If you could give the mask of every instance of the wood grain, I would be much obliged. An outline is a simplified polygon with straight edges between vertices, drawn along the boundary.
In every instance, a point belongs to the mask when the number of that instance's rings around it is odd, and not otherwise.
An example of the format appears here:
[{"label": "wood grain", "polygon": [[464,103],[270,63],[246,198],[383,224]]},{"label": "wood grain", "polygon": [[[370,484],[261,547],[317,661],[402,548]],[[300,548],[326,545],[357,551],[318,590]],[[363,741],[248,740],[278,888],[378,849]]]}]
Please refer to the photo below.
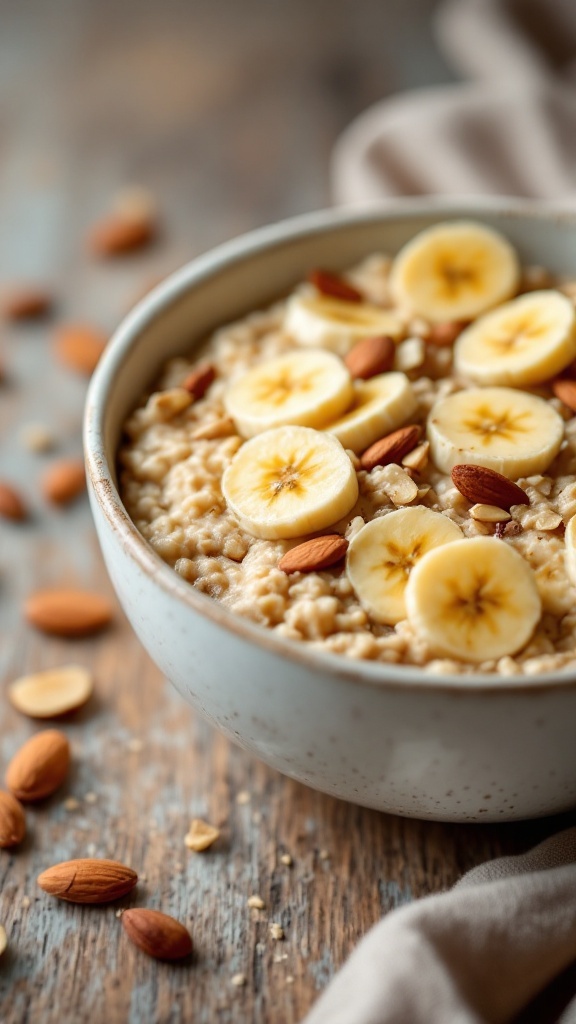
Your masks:
[{"label": "wood grain", "polygon": [[[7,375],[0,387],[0,477],[19,486],[34,512],[30,523],[0,523],[0,671],[4,684],[25,673],[73,661],[89,666],[97,679],[92,703],[62,724],[73,745],[74,767],[65,791],[27,812],[29,835],[19,851],[0,851],[0,921],[6,926],[10,945],[0,964],[2,1022],[180,1022],[298,1022],[365,930],[383,914],[409,900],[450,886],[462,871],[492,855],[522,850],[560,825],[556,820],[501,827],[463,827],[396,819],[330,799],[274,773],[213,732],[167,685],[142,650],[119,610],[110,631],[86,641],[42,637],[23,621],[20,606],[32,589],[57,585],[92,587],[113,597],[100,559],[85,498],[66,510],[46,506],[37,482],[52,458],[79,455],[84,379],[54,362],[49,349],[53,328],[60,319],[84,321],[109,332],[147,284],[191,256],[246,228],[328,202],[327,161],[331,143],[350,118],[384,93],[446,76],[428,41],[429,0],[406,4],[368,0],[359,7],[343,1],[279,4],[261,0],[144,4],[54,0],[49,4],[3,1],[0,56],[0,284],[23,280],[45,284],[53,290],[58,305],[52,321],[2,326],[0,356]],[[196,951],[192,965],[153,963],[129,943],[112,908],[65,906],[40,893],[34,882],[39,872],[57,861],[91,855],[117,858],[137,869],[142,879],[134,895],[119,904],[159,908],[190,926]],[[150,188],[162,207],[163,239],[154,249],[110,265],[86,256],[86,228],[107,210],[117,188],[135,182]],[[37,726],[18,715],[0,693],[0,768]],[[194,855],[183,846],[189,822],[195,815],[221,826],[223,835],[210,851]],[[57,441],[54,454],[36,455],[22,446],[19,432],[27,423],[46,423]],[[282,924],[285,940],[271,940],[269,922]],[[260,894],[266,909],[251,912],[246,899]],[[230,979],[241,971],[247,985],[236,989]],[[67,811],[70,796],[79,806]]]}]

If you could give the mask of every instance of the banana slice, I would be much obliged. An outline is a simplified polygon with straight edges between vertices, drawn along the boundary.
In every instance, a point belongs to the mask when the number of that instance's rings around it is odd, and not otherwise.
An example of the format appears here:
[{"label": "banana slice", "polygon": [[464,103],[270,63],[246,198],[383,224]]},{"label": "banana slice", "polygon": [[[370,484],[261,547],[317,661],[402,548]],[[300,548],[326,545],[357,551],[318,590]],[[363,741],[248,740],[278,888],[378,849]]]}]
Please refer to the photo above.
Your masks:
[{"label": "banana slice", "polygon": [[358,340],[372,336],[388,335],[395,339],[399,338],[404,330],[404,323],[398,315],[390,311],[365,303],[354,303],[306,293],[297,293],[288,302],[284,324],[285,331],[300,345],[329,349],[344,357]]},{"label": "banana slice", "polygon": [[559,451],[564,435],[564,424],[561,418],[547,401],[528,393],[508,388],[479,388],[456,393],[436,403],[429,414],[427,432],[432,459],[438,469],[448,474],[456,464],[479,465],[496,471],[513,480],[545,471]]},{"label": "banana slice", "polygon": [[365,381],[359,380],[354,383],[354,395],[352,407],[346,414],[323,429],[338,438],[344,447],[360,454],[375,441],[400,426],[413,416],[418,405],[416,396],[406,375],[400,372],[391,372],[375,376]]},{"label": "banana slice", "polygon": [[480,384],[523,387],[536,384],[556,375],[576,358],[576,310],[572,302],[559,291],[545,290],[523,295],[486,314],[461,333],[456,343],[454,353],[455,368],[458,373]]},{"label": "banana slice", "polygon": [[421,506],[416,506],[395,511],[373,520],[363,527],[350,543],[347,554],[347,574],[362,606],[375,621],[393,625],[406,617],[406,611],[404,595],[410,572],[420,559],[435,547],[463,539],[463,534],[459,527],[444,515]]},{"label": "banana slice", "polygon": [[409,578],[405,595],[408,618],[416,633],[426,641],[435,655],[453,657],[472,662],[481,662],[516,653],[528,642],[541,616],[541,602],[532,569],[519,553],[503,541],[486,536],[459,541],[429,552],[418,562]]},{"label": "banana slice", "polygon": [[224,403],[240,434],[245,437],[251,437],[266,430],[285,425],[300,425],[319,428],[337,417],[353,403],[354,392],[350,375],[347,369],[336,355],[321,349],[292,352],[267,361],[254,367],[229,387],[224,398]]},{"label": "banana slice", "polygon": [[572,584],[576,587],[576,515],[567,523],[565,534],[565,546],[566,566],[567,574]]},{"label": "banana slice", "polygon": [[227,503],[246,531],[257,537],[271,539],[299,537],[321,530],[338,521],[350,511],[358,498],[358,482],[351,460],[337,440],[326,434],[303,426],[284,426],[260,434],[245,443],[239,450],[222,477],[222,490]]},{"label": "banana slice", "polygon": [[517,289],[520,277],[519,261],[513,248],[502,235],[490,228],[475,222],[457,221],[438,224],[419,233],[401,249],[393,262],[390,279],[391,293],[399,304],[434,323],[453,320],[469,320],[511,297]]}]

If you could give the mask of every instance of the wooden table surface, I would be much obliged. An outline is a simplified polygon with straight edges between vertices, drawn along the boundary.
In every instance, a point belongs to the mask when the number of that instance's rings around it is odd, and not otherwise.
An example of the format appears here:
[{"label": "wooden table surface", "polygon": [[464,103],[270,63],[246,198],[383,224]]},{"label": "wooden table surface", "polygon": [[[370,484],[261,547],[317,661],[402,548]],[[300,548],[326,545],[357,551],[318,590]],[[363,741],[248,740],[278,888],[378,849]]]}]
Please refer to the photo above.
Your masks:
[{"label": "wooden table surface", "polygon": [[[223,239],[256,225],[329,203],[327,166],[330,148],[339,131],[362,108],[390,91],[449,78],[429,40],[430,2],[320,0],[316,3],[259,0],[145,4],[54,0],[49,4],[1,0],[0,13],[0,284],[22,279],[48,283],[58,299],[53,319],[33,326],[2,326],[0,342],[5,378],[0,387],[0,477],[14,480],[26,495],[34,514],[27,525],[0,523],[0,670],[4,683],[32,670],[76,661],[93,669],[97,695],[87,707],[62,725],[73,745],[74,769],[64,790],[28,812],[29,836],[17,852],[0,851],[0,919],[9,934],[9,948],[0,961],[0,1017],[3,1022],[124,1022],[299,1021],[366,929],[384,913],[411,899],[449,887],[465,869],[498,853],[521,851],[569,819],[480,828],[405,820],[338,802],[282,777],[232,746],[192,712],[161,677],[118,610],[112,629],[94,640],[66,641],[40,636],[22,621],[21,602],[36,587],[69,583],[111,593],[84,498],[67,510],[50,509],[39,494],[38,476],[53,457],[81,452],[80,424],[86,381],[58,365],[51,354],[51,333],[60,320],[88,321],[110,332],[148,282]],[[113,907],[85,908],[54,902],[35,887],[36,874],[57,861],[85,855],[112,856],[138,869],[142,882],[125,904],[161,908],[189,924],[197,951],[191,964],[170,966],[150,960],[128,943]],[[122,186],[134,183],[149,187],[162,210],[163,236],[151,251],[113,263],[96,262],[85,253],[85,231]],[[36,726],[13,710],[0,693],[0,770]],[[219,843],[206,854],[190,853],[183,839],[193,816],[201,816],[223,828]],[[21,429],[32,422],[47,425],[57,441],[53,454],[35,455],[22,446]],[[262,896],[265,911],[250,911],[246,901],[251,894]],[[272,942],[268,924],[281,923],[285,941]],[[235,973],[246,974],[245,987],[231,985]],[[67,811],[64,799],[77,797],[77,809]]]}]

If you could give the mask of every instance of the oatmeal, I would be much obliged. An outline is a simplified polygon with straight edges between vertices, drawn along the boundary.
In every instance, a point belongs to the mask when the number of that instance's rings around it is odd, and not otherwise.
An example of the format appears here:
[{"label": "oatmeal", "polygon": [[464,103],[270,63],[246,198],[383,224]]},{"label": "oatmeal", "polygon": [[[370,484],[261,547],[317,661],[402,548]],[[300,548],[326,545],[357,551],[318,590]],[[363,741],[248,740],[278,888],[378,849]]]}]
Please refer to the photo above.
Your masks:
[{"label": "oatmeal", "polygon": [[287,300],[218,330],[188,358],[172,359],[127,422],[120,456],[122,497],[135,525],[160,556],[195,588],[278,635],[351,658],[425,667],[429,672],[493,672],[505,675],[532,674],[563,668],[576,660],[576,457],[576,319],[574,282],[553,281],[541,267],[520,269],[516,253],[503,237],[477,223],[441,224],[418,235],[397,256],[372,255],[343,276],[317,270]]}]

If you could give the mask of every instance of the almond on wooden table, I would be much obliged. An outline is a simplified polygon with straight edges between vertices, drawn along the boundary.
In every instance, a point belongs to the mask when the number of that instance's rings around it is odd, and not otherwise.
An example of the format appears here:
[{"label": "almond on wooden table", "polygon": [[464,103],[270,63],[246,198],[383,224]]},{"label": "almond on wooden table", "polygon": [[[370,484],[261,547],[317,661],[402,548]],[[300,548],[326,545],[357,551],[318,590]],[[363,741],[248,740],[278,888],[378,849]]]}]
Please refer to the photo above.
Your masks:
[{"label": "almond on wooden table", "polygon": [[71,759],[69,742],[64,734],[57,730],[45,730],[31,737],[17,752],[9,763],[6,773],[6,784],[11,793],[21,801],[28,802],[46,798],[56,791],[64,781],[68,773]]},{"label": "almond on wooden table", "polygon": [[4,481],[0,481],[0,517],[16,521],[24,521],[27,517],[27,509],[21,496],[17,490],[11,485]]},{"label": "almond on wooden table", "polygon": [[40,318],[51,311],[53,304],[52,295],[45,289],[39,286],[31,284],[22,284],[13,286],[2,295],[0,307],[6,319],[16,321]]},{"label": "almond on wooden table", "polygon": [[509,512],[512,505],[529,505],[530,501],[523,489],[503,475],[491,469],[475,465],[461,464],[453,467],[451,477],[455,486],[466,499],[473,504],[491,505]]},{"label": "almond on wooden table", "polygon": [[40,482],[41,491],[45,499],[56,505],[65,505],[72,501],[86,490],[86,477],[84,464],[81,459],[60,459],[50,464],[42,474]]},{"label": "almond on wooden table", "polygon": [[111,213],[94,224],[88,233],[87,240],[87,247],[92,254],[98,257],[111,257],[124,255],[145,247],[154,239],[157,229],[156,219],[150,214],[143,210],[132,215],[120,213]]},{"label": "almond on wooden table", "polygon": [[213,364],[205,363],[190,372],[181,385],[192,395],[195,400],[201,399],[204,395],[209,387],[213,382],[216,376],[216,372]]},{"label": "almond on wooden table", "polygon": [[145,908],[131,908],[123,912],[121,919],[122,926],[131,941],[146,954],[159,960],[172,960],[181,959],[188,956],[192,953],[193,945],[191,935],[184,925],[172,917],[162,912]]},{"label": "almond on wooden table", "polygon": [[556,397],[573,412],[576,412],[576,380],[568,378],[559,378],[552,383],[552,389]]},{"label": "almond on wooden table", "polygon": [[0,848],[10,848],[19,844],[23,841],[26,833],[26,826],[24,810],[19,802],[11,793],[0,790]]},{"label": "almond on wooden table", "polygon": [[196,818],[191,821],[188,832],[184,838],[184,842],[187,848],[196,852],[203,852],[215,843],[220,835],[219,829],[201,819]]},{"label": "almond on wooden table", "polygon": [[380,439],[370,446],[360,457],[361,468],[369,472],[376,467],[401,462],[404,457],[415,448],[421,437],[422,431],[419,425],[413,424],[404,426]]},{"label": "almond on wooden table", "polygon": [[56,332],[53,344],[53,351],[58,360],[69,368],[86,375],[90,376],[95,368],[108,342],[107,336],[101,331],[87,324],[73,323],[61,325]]},{"label": "almond on wooden table", "polygon": [[7,692],[10,701],[17,710],[30,717],[40,719],[55,717],[67,714],[78,709],[86,704],[93,692],[93,679],[89,671],[80,665],[66,665],[24,676],[12,682],[9,686]]},{"label": "almond on wooden table", "polygon": [[300,544],[286,552],[279,561],[279,568],[288,575],[296,572],[313,572],[328,568],[336,564],[345,556],[348,546],[348,541],[339,534],[332,534],[311,539]]},{"label": "almond on wooden table", "polygon": [[391,370],[394,363],[396,351],[396,345],[392,338],[386,335],[364,338],[356,344],[346,356],[344,361],[352,377],[356,379],[368,379],[378,374]]},{"label": "almond on wooden table", "polygon": [[362,293],[355,287],[348,282],[340,275],[328,270],[317,268],[309,272],[308,280],[321,294],[345,301],[356,302],[362,302],[363,298]]},{"label": "almond on wooden table", "polygon": [[46,633],[68,637],[88,635],[99,631],[109,624],[113,615],[113,606],[107,598],[97,593],[83,590],[62,588],[52,588],[33,592],[24,603],[24,614],[29,623]]},{"label": "almond on wooden table", "polygon": [[38,885],[48,894],[69,902],[84,904],[94,904],[110,902],[123,897],[135,887],[138,881],[138,876],[132,869],[114,860],[91,858],[82,858],[57,864],[41,873],[37,879]]}]

